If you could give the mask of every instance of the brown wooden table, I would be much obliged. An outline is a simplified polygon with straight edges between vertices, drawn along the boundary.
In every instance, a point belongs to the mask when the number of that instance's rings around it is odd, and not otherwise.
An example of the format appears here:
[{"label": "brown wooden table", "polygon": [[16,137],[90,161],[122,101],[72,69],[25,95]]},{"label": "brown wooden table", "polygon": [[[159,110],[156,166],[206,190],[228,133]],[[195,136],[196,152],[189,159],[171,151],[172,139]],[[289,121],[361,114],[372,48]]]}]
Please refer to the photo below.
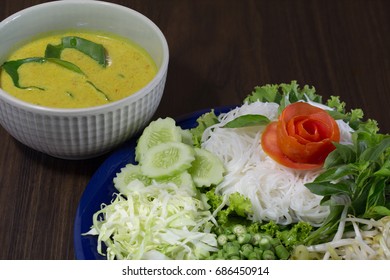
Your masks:
[{"label": "brown wooden table", "polygon": [[[166,36],[170,49],[170,62],[165,93],[154,118],[165,116],[177,117],[200,109],[240,103],[247,94],[257,85],[286,82],[297,80],[300,85],[308,84],[316,87],[318,93],[326,99],[331,95],[338,95],[346,102],[348,108],[363,108],[367,118],[377,119],[384,133],[390,132],[390,2],[385,0],[284,1],[280,0],[266,1],[232,0],[228,1],[184,0],[145,0],[123,1],[112,1],[132,8],[144,14],[156,23]],[[0,128],[0,259],[74,259],[73,236],[73,224],[79,200],[92,175],[109,155],[88,160],[72,161],[57,159],[35,151],[14,140],[1,126]],[[0,20],[24,8],[47,1],[29,0],[1,0],[0,5]]]}]

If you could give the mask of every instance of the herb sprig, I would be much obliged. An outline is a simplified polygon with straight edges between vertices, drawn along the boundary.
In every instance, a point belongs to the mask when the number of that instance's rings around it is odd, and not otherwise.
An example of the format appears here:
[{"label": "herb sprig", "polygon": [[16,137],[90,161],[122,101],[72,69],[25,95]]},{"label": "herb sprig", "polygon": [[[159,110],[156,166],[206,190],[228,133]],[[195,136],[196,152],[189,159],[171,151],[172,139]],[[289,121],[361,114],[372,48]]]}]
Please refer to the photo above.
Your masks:
[{"label": "herb sprig", "polygon": [[374,121],[370,120],[359,125],[359,129],[353,133],[352,137],[353,141],[353,145],[348,145],[336,144],[336,148],[327,158],[324,165],[325,172],[320,175],[311,183],[305,184],[312,193],[324,196],[320,204],[330,206],[331,215],[327,219],[324,224],[313,233],[307,240],[308,244],[317,243],[321,240],[326,241],[329,236],[336,231],[340,218],[341,210],[346,206],[338,202],[334,198],[338,196],[345,196],[349,202],[347,213],[356,217],[378,219],[385,216],[390,216],[390,136],[378,133],[377,125]]}]

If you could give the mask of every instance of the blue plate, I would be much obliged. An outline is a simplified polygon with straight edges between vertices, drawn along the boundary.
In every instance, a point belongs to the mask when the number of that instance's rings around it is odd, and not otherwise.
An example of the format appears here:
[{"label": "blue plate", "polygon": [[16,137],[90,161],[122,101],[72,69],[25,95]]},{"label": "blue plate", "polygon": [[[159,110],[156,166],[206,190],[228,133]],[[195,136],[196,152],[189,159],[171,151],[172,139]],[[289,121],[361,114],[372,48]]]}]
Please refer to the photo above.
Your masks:
[{"label": "blue plate", "polygon": [[[113,183],[113,179],[123,166],[129,163],[135,163],[135,149],[137,138],[133,138],[122,147],[111,154],[98,169],[92,177],[85,189],[80,200],[76,214],[74,228],[74,242],[76,259],[83,260],[103,260],[106,258],[97,253],[97,236],[83,236],[82,234],[89,231],[92,224],[92,215],[100,209],[102,203],[110,204],[115,190]],[[210,112],[210,109],[205,109],[181,117],[175,120],[177,124],[184,129],[194,128],[197,124],[196,121],[198,117],[205,113]],[[214,109],[215,114],[220,114],[231,110],[235,106],[219,107]]]}]

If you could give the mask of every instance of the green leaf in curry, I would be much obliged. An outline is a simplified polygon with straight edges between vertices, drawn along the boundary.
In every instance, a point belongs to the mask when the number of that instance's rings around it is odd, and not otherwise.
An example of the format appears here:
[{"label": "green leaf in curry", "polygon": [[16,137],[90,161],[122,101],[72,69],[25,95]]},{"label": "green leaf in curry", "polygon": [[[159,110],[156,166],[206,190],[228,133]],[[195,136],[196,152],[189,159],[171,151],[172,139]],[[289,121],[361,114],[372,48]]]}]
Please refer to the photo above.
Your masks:
[{"label": "green leaf in curry", "polygon": [[94,84],[90,81],[87,81],[87,83],[91,85],[95,90],[103,96],[106,101],[110,101],[110,99],[106,93],[100,89]]},{"label": "green leaf in curry", "polygon": [[108,63],[107,52],[103,45],[90,41],[86,39],[75,36],[67,36],[62,38],[61,44],[57,45],[48,44],[45,51],[45,57],[50,58],[56,58],[60,59],[63,50],[69,48],[75,49],[81,52],[95,60],[99,64],[104,67],[106,67]]},{"label": "green leaf in curry", "polygon": [[28,63],[45,63],[49,62],[54,63],[69,70],[82,75],[85,75],[81,69],[76,65],[70,62],[55,58],[33,57],[29,58],[8,61],[3,63],[2,67],[10,76],[15,86],[22,89],[29,89],[33,88],[41,90],[45,90],[43,88],[34,86],[24,86],[20,85],[19,76],[18,70],[21,65]]}]

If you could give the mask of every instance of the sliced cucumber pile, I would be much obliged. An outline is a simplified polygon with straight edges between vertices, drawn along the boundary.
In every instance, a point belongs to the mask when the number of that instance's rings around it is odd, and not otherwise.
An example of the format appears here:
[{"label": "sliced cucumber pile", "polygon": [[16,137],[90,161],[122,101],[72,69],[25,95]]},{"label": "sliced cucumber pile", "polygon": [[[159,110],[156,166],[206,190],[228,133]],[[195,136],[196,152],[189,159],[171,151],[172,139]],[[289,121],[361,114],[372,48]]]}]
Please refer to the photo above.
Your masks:
[{"label": "sliced cucumber pile", "polygon": [[191,189],[195,188],[208,187],[212,185],[216,185],[222,181],[225,169],[219,158],[210,152],[204,149],[194,147],[192,143],[192,135],[190,131],[181,129],[172,118],[160,118],[150,123],[146,128],[138,140],[135,152],[135,159],[138,163],[137,165],[131,164],[126,165],[117,175],[114,179],[114,186],[121,192],[125,192],[126,188],[133,180],[137,180],[146,186],[151,184],[153,181],[159,183],[173,183],[179,186],[185,186]]}]

